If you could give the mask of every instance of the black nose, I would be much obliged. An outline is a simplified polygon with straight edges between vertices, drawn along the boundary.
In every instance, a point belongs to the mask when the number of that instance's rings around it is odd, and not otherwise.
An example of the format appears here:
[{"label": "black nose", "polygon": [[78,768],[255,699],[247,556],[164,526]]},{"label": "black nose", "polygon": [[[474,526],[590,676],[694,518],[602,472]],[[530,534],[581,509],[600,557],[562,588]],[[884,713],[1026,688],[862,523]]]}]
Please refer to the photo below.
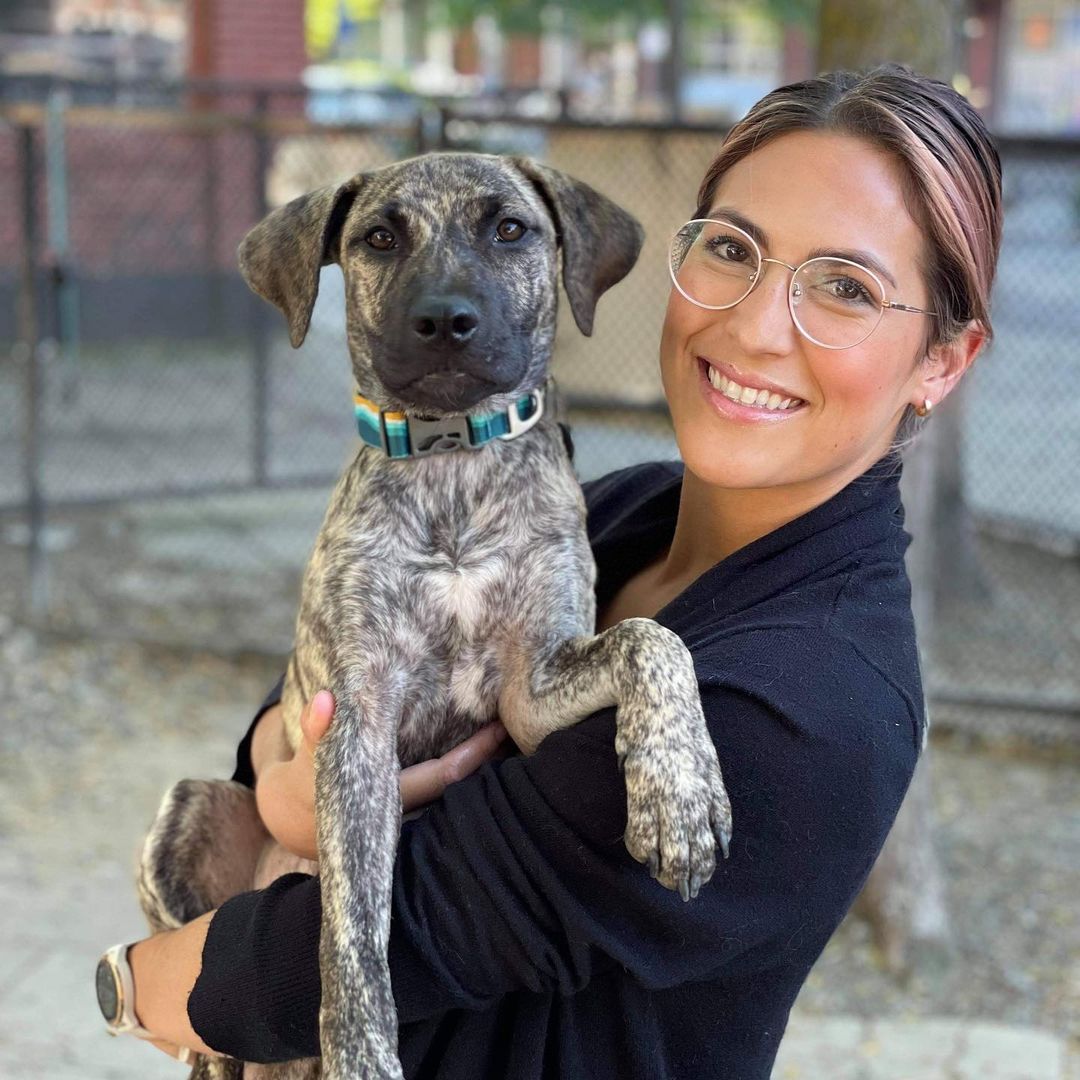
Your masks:
[{"label": "black nose", "polygon": [[461,296],[424,296],[414,303],[409,313],[409,324],[414,335],[425,345],[454,347],[466,345],[475,334],[479,326],[479,315],[474,305]]}]

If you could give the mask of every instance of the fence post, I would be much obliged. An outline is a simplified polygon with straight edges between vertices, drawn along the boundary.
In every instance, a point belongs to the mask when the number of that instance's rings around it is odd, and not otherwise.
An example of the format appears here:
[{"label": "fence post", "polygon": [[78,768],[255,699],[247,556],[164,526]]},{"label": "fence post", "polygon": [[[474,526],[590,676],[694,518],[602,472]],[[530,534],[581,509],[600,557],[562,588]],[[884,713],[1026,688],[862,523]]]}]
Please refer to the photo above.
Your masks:
[{"label": "fence post", "polygon": [[218,167],[217,132],[215,128],[209,127],[197,137],[201,139],[202,191],[202,221],[204,233],[203,254],[205,269],[204,302],[207,313],[207,330],[211,338],[218,339],[224,336],[226,275],[221,272],[218,256],[221,237],[221,223],[219,211],[220,185],[220,171]]},{"label": "fence post", "polygon": [[[248,293],[250,328],[252,345],[253,413],[253,481],[258,486],[264,486],[268,479],[269,433],[269,337],[263,302],[253,293]],[[270,148],[266,122],[268,114],[268,95],[265,90],[255,93],[254,126],[253,208],[256,222],[267,214],[266,181],[270,166]]]},{"label": "fence post", "polygon": [[452,149],[449,136],[448,125],[452,115],[450,109],[444,105],[440,105],[437,110],[438,122],[436,141],[436,148],[443,151]]},{"label": "fence post", "polygon": [[46,559],[44,547],[45,507],[41,484],[41,424],[43,384],[38,336],[36,265],[39,227],[36,196],[37,176],[33,127],[26,125],[18,128],[21,173],[20,214],[23,224],[23,246],[20,272],[18,318],[18,351],[25,367],[24,471],[27,494],[28,530],[27,546],[29,591],[28,604],[31,617],[38,617],[45,612],[48,600]]},{"label": "fence post", "polygon": [[427,149],[425,127],[425,109],[422,107],[418,109],[413,125],[412,132],[413,154],[417,156],[425,153]]},{"label": "fence post", "polygon": [[74,272],[69,223],[69,195],[70,189],[66,148],[66,112],[70,104],[70,92],[65,88],[54,88],[50,93],[47,104],[45,136],[46,162],[48,259],[54,306],[54,334],[63,363],[63,403],[72,406],[77,394],[80,363],[80,306],[78,280]]}]

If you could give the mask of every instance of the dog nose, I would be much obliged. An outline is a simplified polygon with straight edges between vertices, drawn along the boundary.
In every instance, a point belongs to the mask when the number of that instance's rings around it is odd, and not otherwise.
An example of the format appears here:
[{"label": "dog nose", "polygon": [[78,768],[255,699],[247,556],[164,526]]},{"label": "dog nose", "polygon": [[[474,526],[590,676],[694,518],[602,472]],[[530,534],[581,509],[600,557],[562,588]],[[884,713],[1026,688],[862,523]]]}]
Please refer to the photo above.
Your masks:
[{"label": "dog nose", "polygon": [[479,316],[475,306],[463,297],[457,296],[424,296],[414,304],[409,314],[412,333],[425,345],[461,346],[469,342],[479,328]]}]

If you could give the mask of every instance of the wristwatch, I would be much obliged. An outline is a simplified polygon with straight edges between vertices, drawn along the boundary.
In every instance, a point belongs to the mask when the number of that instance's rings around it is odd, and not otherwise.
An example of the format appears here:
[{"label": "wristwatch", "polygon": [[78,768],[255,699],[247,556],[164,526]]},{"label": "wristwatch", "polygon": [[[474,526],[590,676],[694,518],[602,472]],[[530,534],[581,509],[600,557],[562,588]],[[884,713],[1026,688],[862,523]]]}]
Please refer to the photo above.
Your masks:
[{"label": "wristwatch", "polygon": [[133,978],[127,955],[130,945],[120,944],[112,947],[103,955],[97,966],[95,982],[98,1003],[106,1022],[109,1033],[115,1035],[129,1033],[144,1039],[153,1038],[153,1034],[139,1024],[134,1007],[135,996]]}]

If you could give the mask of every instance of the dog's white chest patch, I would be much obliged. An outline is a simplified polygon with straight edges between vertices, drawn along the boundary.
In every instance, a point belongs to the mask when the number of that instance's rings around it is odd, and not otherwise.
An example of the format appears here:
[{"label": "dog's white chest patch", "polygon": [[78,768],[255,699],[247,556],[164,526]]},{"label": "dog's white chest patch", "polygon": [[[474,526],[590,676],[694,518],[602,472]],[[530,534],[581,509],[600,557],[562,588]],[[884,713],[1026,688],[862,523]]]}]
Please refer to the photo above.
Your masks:
[{"label": "dog's white chest patch", "polygon": [[505,581],[507,566],[504,556],[492,552],[481,555],[475,553],[459,565],[428,569],[423,576],[426,599],[443,618],[448,618],[453,625],[458,646],[447,688],[451,704],[457,712],[479,718],[494,716],[500,686],[492,680],[493,658],[497,644],[497,628],[503,621],[504,612],[500,609],[500,585]]},{"label": "dog's white chest patch", "polygon": [[498,583],[506,576],[502,558],[489,557],[470,560],[463,566],[432,569],[425,574],[425,588],[430,602],[456,622],[460,633],[467,641],[485,633],[498,614],[495,596]]},{"label": "dog's white chest patch", "polygon": [[494,719],[496,713],[500,683],[491,681],[491,669],[488,659],[491,649],[470,650],[469,654],[459,657],[453,668],[449,688],[450,700],[455,710],[461,714],[485,720]]}]

